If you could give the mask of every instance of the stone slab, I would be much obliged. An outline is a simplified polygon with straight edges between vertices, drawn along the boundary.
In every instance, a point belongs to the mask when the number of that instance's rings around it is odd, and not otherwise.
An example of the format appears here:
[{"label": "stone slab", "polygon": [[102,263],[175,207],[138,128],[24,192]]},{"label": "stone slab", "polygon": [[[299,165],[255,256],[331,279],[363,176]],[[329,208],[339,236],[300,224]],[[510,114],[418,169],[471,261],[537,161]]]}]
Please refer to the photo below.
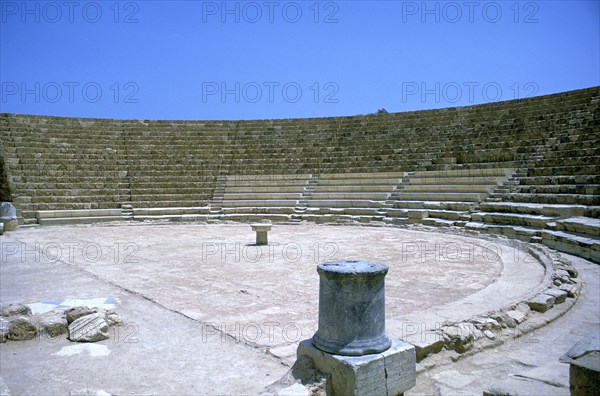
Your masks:
[{"label": "stone slab", "polygon": [[315,366],[319,371],[331,375],[331,385],[332,395],[396,395],[401,394],[415,386],[416,380],[416,358],[414,346],[398,340],[393,340],[392,345],[389,349],[381,353],[359,356],[346,356],[329,354],[318,349],[313,346],[311,340],[305,340],[300,343],[297,353],[297,357],[306,356],[311,358]]},{"label": "stone slab", "polygon": [[555,300],[553,296],[546,294],[541,294],[536,296],[532,299],[528,301],[528,304],[531,309],[538,312],[545,312],[553,307]]}]

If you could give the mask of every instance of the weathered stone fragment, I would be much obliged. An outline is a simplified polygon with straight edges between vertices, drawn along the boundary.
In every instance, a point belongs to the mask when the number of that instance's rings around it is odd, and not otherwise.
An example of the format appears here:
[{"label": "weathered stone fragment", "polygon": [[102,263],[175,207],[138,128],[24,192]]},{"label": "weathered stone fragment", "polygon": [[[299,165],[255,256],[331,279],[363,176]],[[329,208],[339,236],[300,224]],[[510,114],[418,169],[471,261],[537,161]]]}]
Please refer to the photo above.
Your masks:
[{"label": "weathered stone fragment", "polygon": [[518,304],[517,304],[514,309],[524,314],[524,315],[528,315],[531,309],[530,309],[529,305],[523,302]]},{"label": "weathered stone fragment", "polygon": [[35,325],[30,322],[27,318],[23,317],[19,317],[14,319],[9,322],[9,332],[8,337],[10,340],[21,341],[29,340],[35,338],[37,334],[37,329]]},{"label": "weathered stone fragment", "polygon": [[0,343],[3,343],[7,341],[9,330],[9,323],[6,319],[0,318]]},{"label": "weathered stone fragment", "polygon": [[109,338],[108,332],[109,327],[104,318],[104,316],[97,313],[93,313],[79,318],[73,321],[68,328],[69,336],[69,340],[76,342],[95,342],[107,339]]},{"label": "weathered stone fragment", "polygon": [[474,340],[474,333],[476,329],[474,325],[470,323],[460,323],[455,325],[443,327],[444,337],[446,341],[446,345],[448,349],[454,350],[459,353],[463,353],[472,348]]},{"label": "weathered stone fragment", "polygon": [[559,291],[560,290],[566,291],[568,296],[568,297],[572,298],[576,297],[579,293],[579,289],[580,289],[578,284],[563,284],[558,287]]},{"label": "weathered stone fragment", "polygon": [[568,292],[558,289],[549,289],[545,291],[544,290],[544,294],[549,295],[555,298],[555,303],[558,304],[563,303],[566,299],[568,295]]},{"label": "weathered stone fragment", "polygon": [[0,205],[0,221],[3,225],[3,231],[13,231],[17,229],[18,225],[17,217],[15,208],[11,202],[2,202]]},{"label": "weathered stone fragment", "polygon": [[97,309],[93,309],[86,307],[75,307],[69,309],[65,311],[66,317],[68,324],[70,324],[74,321],[81,317],[89,315],[97,312]]},{"label": "weathered stone fragment", "polygon": [[483,317],[478,317],[470,321],[475,325],[476,329],[482,330],[497,329],[501,328],[501,326],[495,319]]},{"label": "weathered stone fragment", "polygon": [[496,320],[503,328],[510,327],[508,328],[513,328],[517,325],[516,321],[505,312],[501,311],[491,316],[493,317],[492,318]]},{"label": "weathered stone fragment", "polygon": [[105,313],[105,319],[109,326],[119,326],[123,324],[123,320],[119,315],[114,312],[110,311]]},{"label": "weathered stone fragment", "polygon": [[67,321],[64,317],[57,315],[43,319],[40,323],[40,328],[42,332],[46,335],[50,337],[56,337],[61,335],[67,333],[68,329],[68,325]]},{"label": "weathered stone fragment", "polygon": [[5,317],[15,316],[19,315],[24,316],[28,316],[32,314],[31,309],[27,306],[23,304],[11,304],[0,307],[0,316]]},{"label": "weathered stone fragment", "polygon": [[552,308],[555,302],[555,298],[549,295],[545,294],[541,294],[528,301],[528,304],[531,309],[538,312],[545,312]]},{"label": "weathered stone fragment", "polygon": [[507,312],[507,314],[515,323],[519,324],[525,321],[527,317],[527,315],[520,311],[515,310],[511,310]]}]

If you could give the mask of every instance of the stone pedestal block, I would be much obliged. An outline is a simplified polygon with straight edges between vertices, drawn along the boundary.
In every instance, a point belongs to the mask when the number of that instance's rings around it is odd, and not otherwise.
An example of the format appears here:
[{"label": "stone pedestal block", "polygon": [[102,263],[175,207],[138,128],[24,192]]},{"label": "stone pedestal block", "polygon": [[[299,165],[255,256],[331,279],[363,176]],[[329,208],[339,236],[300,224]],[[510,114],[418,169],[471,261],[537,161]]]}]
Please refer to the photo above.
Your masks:
[{"label": "stone pedestal block", "polygon": [[16,214],[16,210],[11,202],[2,202],[0,205],[0,221],[3,225],[3,231],[15,231],[18,227],[18,222]]},{"label": "stone pedestal block", "polygon": [[270,231],[272,227],[272,224],[254,223],[256,224],[251,224],[251,226],[252,230],[256,232],[256,245],[267,245],[268,243],[268,231]]},{"label": "stone pedestal block", "polygon": [[328,375],[327,384],[327,394],[335,396],[372,395],[400,395],[415,386],[416,378],[416,361],[415,350],[413,346],[399,340],[392,340],[390,348],[381,353],[358,356],[347,356],[328,353],[315,347],[310,340],[305,340],[300,343],[297,352],[297,357],[306,356],[312,360],[315,368]]},{"label": "stone pedestal block", "polygon": [[391,346],[391,340],[385,335],[385,299],[384,278],[388,271],[387,265],[360,261],[338,261],[320,264],[317,268],[320,277],[319,306],[319,318],[318,331],[313,337],[313,344],[321,350],[335,354],[355,356],[383,352]]}]

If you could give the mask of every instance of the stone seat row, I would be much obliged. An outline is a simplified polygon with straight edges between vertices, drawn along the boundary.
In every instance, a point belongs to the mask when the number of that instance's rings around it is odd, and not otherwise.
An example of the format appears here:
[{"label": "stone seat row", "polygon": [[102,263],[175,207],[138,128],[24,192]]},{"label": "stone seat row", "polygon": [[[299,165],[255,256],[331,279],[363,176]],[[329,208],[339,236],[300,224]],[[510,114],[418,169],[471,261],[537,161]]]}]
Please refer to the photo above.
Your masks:
[{"label": "stone seat row", "polygon": [[[53,145],[80,146],[103,143],[126,143],[136,146],[155,146],[166,143],[170,145],[177,146],[193,141],[202,144],[202,141],[221,142],[243,142],[249,144],[255,143],[238,134],[229,136],[223,132],[213,135],[202,133],[184,135],[159,131],[143,136],[137,136],[125,133],[109,135],[101,131],[81,129],[75,133],[67,134],[62,130],[50,131],[19,131],[12,128],[8,134],[16,144],[25,142],[35,144],[42,141]],[[464,144],[465,137],[469,137],[469,145],[486,147],[490,145],[505,146],[510,143],[524,143],[526,139],[536,141],[541,145],[548,142],[548,134],[545,130],[543,134],[516,132],[510,128],[502,129],[494,128],[494,136],[502,136],[503,140],[491,142],[489,134],[481,131],[467,132],[460,130],[456,130],[457,138],[450,132],[429,132],[425,137],[422,131],[415,135],[414,139],[426,137],[435,138],[434,142],[452,145]],[[300,134],[288,133],[292,136],[274,136],[263,130],[255,133],[252,139],[259,136],[265,139],[264,143],[269,144],[280,141],[315,142],[319,144],[328,144],[334,142],[344,143],[352,146],[356,145],[355,139],[366,136],[383,145],[390,145],[391,139],[401,135],[404,139],[411,139],[410,133],[404,131],[390,131],[380,132],[369,130],[352,131],[345,138],[333,131],[304,132]],[[589,132],[582,128],[580,137],[574,132],[567,136],[556,135],[554,139],[559,142],[571,142],[589,137]],[[419,141],[412,141],[407,147],[420,147]],[[167,142],[163,139],[166,135],[170,138]]]},{"label": "stone seat row", "polygon": [[[97,141],[108,141],[112,140],[121,141],[125,139],[133,143],[139,142],[141,144],[158,143],[165,134],[178,141],[205,139],[210,139],[214,141],[221,141],[247,139],[253,139],[258,136],[266,138],[297,137],[299,141],[316,139],[320,141],[347,139],[349,143],[352,137],[368,135],[387,143],[394,135],[402,135],[409,138],[413,129],[415,134],[414,138],[424,137],[423,131],[426,137],[436,137],[441,140],[446,139],[456,139],[452,134],[458,134],[468,139],[458,139],[465,142],[489,144],[489,134],[485,129],[460,127],[453,131],[444,126],[440,131],[396,127],[383,130],[374,130],[370,128],[358,128],[341,134],[334,130],[311,130],[290,128],[277,135],[263,129],[250,132],[233,132],[225,130],[218,130],[213,133],[207,133],[201,129],[184,134],[180,131],[158,130],[148,133],[137,135],[129,131],[113,131],[105,132],[94,129],[95,135],[81,135],[87,129],[81,127],[68,131],[64,129],[48,130],[38,130],[30,128],[22,129],[11,125],[10,134],[15,141],[34,141],[42,139],[51,141],[59,137],[62,142],[77,142],[81,143]],[[516,130],[510,125],[494,127],[493,131],[496,136],[500,135],[504,138],[510,140],[521,141],[527,137],[540,139],[544,137],[549,138],[546,128],[542,128],[538,131],[534,128],[529,130],[525,133]],[[585,132],[588,127],[573,127],[569,136],[562,134],[558,129],[550,138],[555,139],[562,139],[566,142],[571,141],[577,132]],[[409,143],[419,143],[417,140]],[[501,144],[505,142],[495,142]]]},{"label": "stone seat row", "polygon": [[600,205],[600,196],[594,195],[566,194],[546,194],[534,193],[536,194],[528,193],[506,193],[500,195],[503,200],[509,201],[529,203],[567,204],[599,205]]},{"label": "stone seat row", "polygon": [[535,176],[520,176],[518,179],[520,184],[528,186],[537,185],[562,185],[585,184],[600,184],[600,174],[586,174],[582,175],[557,175]]},{"label": "stone seat row", "polygon": [[597,164],[592,163],[584,165],[553,166],[541,167],[532,167],[527,170],[527,175],[531,177],[540,176],[570,175],[595,175],[600,173],[600,164],[596,163]]},{"label": "stone seat row", "polygon": [[[166,133],[183,138],[209,137],[218,140],[229,135],[239,138],[243,137],[273,135],[272,131],[267,131],[263,128],[259,128],[254,131],[247,130],[243,132],[235,131],[226,128],[215,129],[214,133],[210,133],[210,129],[205,126],[185,133],[175,128],[171,130],[163,128],[137,135],[134,129],[114,130],[100,130],[93,128],[97,133],[93,138],[101,139],[110,136],[121,137],[125,136],[130,137],[150,138]],[[20,127],[16,125],[11,125],[11,134],[16,137],[36,133],[61,137],[71,137],[75,138],[87,127],[75,126],[71,129],[57,126],[54,130],[37,127]],[[373,132],[377,135],[382,135],[399,131],[405,133],[413,130],[422,132],[423,128],[407,125],[399,129],[397,123],[386,128],[385,124],[378,126],[383,129],[378,130],[372,126],[352,126],[350,131],[346,132],[345,135],[350,135],[354,133],[363,133],[368,130]],[[336,134],[337,127],[323,129],[313,128],[296,128],[292,127],[280,130],[277,135],[305,135],[312,134],[316,135],[331,134]],[[518,136],[513,126],[507,123],[494,126],[494,131]],[[486,128],[466,128],[462,127],[455,129],[465,131],[472,137],[476,138],[486,131]],[[532,137],[538,132],[544,132],[547,137],[547,127],[541,126],[529,125],[528,132]],[[589,126],[582,125],[580,126],[571,126],[571,130],[583,129]],[[446,126],[446,130],[451,130]]]},{"label": "stone seat row", "polygon": [[550,185],[537,184],[535,185],[518,185],[516,188],[519,193],[527,193],[556,194],[572,194],[595,195],[600,195],[600,184],[588,184]]},{"label": "stone seat row", "polygon": [[117,187],[108,185],[97,187],[76,189],[73,185],[65,189],[46,189],[24,188],[19,190],[20,196],[28,196],[35,200],[46,201],[55,197],[77,197],[92,193],[92,195],[101,199],[104,197],[123,196],[138,196],[162,194],[173,195],[188,195],[192,194],[207,195],[212,195],[214,186],[190,187],[185,185],[168,188],[154,185],[147,188],[125,186]]},{"label": "stone seat row", "polygon": [[[273,154],[285,152],[294,153],[300,153],[304,151],[302,146],[291,149],[282,145],[273,145],[272,147],[260,146],[260,150],[255,150],[247,146],[242,150],[238,149],[233,146],[218,147],[213,144],[202,147],[197,145],[190,149],[190,142],[183,144],[179,147],[175,145],[164,145],[164,138],[161,146],[136,147],[130,144],[130,157],[136,159],[143,159],[152,154],[160,154],[167,157],[182,158],[182,150],[189,155],[200,156],[212,156],[219,155],[224,157],[247,156],[258,154]],[[108,145],[113,147],[98,148],[97,144],[89,144],[85,146],[72,146],[58,145],[54,148],[52,145],[43,143],[12,146],[12,150],[6,152],[17,152],[19,148],[38,149],[25,151],[23,158],[35,158],[39,156],[31,151],[39,151],[45,154],[45,158],[50,155],[59,158],[84,158],[89,156],[104,157],[108,158],[117,157],[124,154],[124,150],[118,150],[123,145],[116,142],[112,142]],[[413,148],[413,149],[393,147],[385,148],[377,145],[367,148],[356,146],[347,146],[352,150],[362,154],[384,153],[389,149],[389,154],[397,153],[405,156],[417,158],[426,155],[436,155],[443,151],[452,152],[453,146],[441,146],[433,150],[431,144],[421,149]],[[466,156],[477,154],[498,155],[498,148],[481,148],[471,151],[463,146],[457,145],[457,153]],[[521,152],[519,148],[514,145],[504,155],[510,154],[515,155],[526,155],[533,151],[534,143],[528,142]],[[318,145],[307,143],[306,148],[307,153],[312,153]],[[338,151],[345,151],[342,147],[332,144],[322,146],[334,148]]]}]

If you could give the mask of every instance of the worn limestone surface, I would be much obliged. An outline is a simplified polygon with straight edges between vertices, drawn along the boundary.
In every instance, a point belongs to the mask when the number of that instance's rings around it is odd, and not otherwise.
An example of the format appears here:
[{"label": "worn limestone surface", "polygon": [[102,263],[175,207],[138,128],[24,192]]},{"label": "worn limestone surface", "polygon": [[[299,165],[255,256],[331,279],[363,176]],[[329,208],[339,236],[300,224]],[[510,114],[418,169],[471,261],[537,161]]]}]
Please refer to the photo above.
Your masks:
[{"label": "worn limestone surface", "polygon": [[[597,331],[600,324],[600,267],[596,264],[570,255],[570,257],[584,283],[583,288],[576,305],[559,318],[539,329],[509,341],[501,345],[451,363],[438,366],[428,371],[423,371],[418,375],[416,387],[406,392],[406,396],[423,395],[507,395],[569,395],[569,365],[558,361],[574,344],[591,331]],[[523,313],[529,308],[523,303],[516,312]],[[524,329],[522,324],[513,330],[518,333]],[[536,312],[529,313],[537,318],[543,315]]]},{"label": "worn limestone surface", "polygon": [[109,327],[103,315],[97,313],[93,313],[78,318],[70,323],[68,328],[69,336],[69,340],[77,342],[95,342],[105,340],[109,338]]},{"label": "worn limestone surface", "polygon": [[[5,254],[0,269],[0,296],[2,303],[31,302],[66,298],[83,299],[109,295],[119,299],[119,314],[125,319],[123,324],[110,329],[110,339],[76,349],[61,350],[74,345],[65,339],[42,342],[0,344],[2,376],[13,394],[66,393],[74,389],[102,389],[110,393],[153,393],[256,394],[283,376],[295,359],[295,346],[301,340],[311,337],[316,332],[319,281],[315,266],[323,261],[339,259],[364,259],[388,264],[391,268],[386,278],[386,312],[387,334],[400,339],[421,324],[447,320],[460,320],[504,306],[537,288],[545,274],[541,266],[527,254],[500,244],[493,255],[488,241],[453,235],[389,228],[304,225],[274,225],[268,246],[254,247],[254,232],[245,224],[137,224],[69,226],[17,230],[2,239]],[[434,253],[436,245],[454,243],[452,253]],[[60,261],[49,247],[51,243],[64,247]],[[39,256],[29,253],[24,260],[20,253],[37,245]],[[423,255],[413,251],[420,243],[427,249]],[[412,244],[410,254],[403,248]],[[457,245],[465,252],[458,256]]]}]

